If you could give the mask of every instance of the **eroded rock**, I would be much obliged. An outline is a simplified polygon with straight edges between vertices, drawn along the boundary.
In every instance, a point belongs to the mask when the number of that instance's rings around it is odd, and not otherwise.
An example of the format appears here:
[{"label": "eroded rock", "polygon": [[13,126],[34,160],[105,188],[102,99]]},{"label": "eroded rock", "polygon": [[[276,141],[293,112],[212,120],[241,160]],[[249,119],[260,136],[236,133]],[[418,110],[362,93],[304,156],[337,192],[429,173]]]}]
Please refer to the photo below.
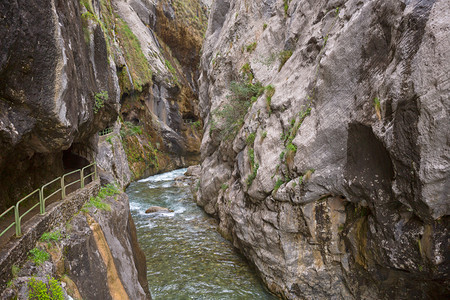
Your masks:
[{"label": "eroded rock", "polygon": [[[201,114],[206,125],[202,143],[202,166],[197,203],[220,220],[220,231],[253,262],[271,291],[290,299],[341,299],[438,298],[448,295],[448,243],[450,206],[448,191],[450,160],[442,155],[449,152],[449,113],[448,86],[444,74],[449,72],[450,56],[441,46],[450,43],[448,32],[449,1],[406,2],[402,1],[325,1],[313,2],[294,0],[290,1],[217,1],[213,3],[201,62],[200,93]],[[267,91],[251,104],[235,136],[224,138],[221,134],[229,124],[219,114],[230,100],[230,82],[249,79],[254,84],[273,85],[273,95],[268,100]]]}]

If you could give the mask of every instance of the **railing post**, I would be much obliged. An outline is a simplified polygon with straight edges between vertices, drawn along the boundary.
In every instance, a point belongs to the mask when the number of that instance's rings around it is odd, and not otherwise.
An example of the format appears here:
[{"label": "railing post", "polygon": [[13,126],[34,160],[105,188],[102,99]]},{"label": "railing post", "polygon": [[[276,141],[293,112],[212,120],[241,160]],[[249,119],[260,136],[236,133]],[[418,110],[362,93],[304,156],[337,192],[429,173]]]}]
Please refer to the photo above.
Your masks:
[{"label": "railing post", "polygon": [[39,192],[40,207],[40,211],[41,215],[44,215],[45,213],[45,207],[43,191],[43,187],[42,187]]},{"label": "railing post", "polygon": [[21,235],[21,229],[19,213],[19,209],[17,204],[16,203],[15,210],[15,221],[16,237],[20,237]]},{"label": "railing post", "polygon": [[65,189],[64,180],[64,176],[62,176],[61,179],[61,199],[62,201],[65,197]]},{"label": "railing post", "polygon": [[85,168],[81,169],[80,176],[81,184],[81,188],[84,188],[84,169]]}]

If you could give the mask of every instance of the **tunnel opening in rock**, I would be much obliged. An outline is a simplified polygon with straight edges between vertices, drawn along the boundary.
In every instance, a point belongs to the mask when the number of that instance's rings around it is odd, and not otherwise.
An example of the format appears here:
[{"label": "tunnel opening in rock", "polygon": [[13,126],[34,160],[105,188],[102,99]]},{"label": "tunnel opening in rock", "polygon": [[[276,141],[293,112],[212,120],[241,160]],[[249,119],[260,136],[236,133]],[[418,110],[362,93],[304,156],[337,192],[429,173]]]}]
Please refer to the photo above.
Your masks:
[{"label": "tunnel opening in rock", "polygon": [[87,159],[76,153],[75,154],[75,149],[73,145],[68,149],[64,151],[63,152],[63,162],[64,170],[69,171],[80,169],[90,164],[90,163]]}]

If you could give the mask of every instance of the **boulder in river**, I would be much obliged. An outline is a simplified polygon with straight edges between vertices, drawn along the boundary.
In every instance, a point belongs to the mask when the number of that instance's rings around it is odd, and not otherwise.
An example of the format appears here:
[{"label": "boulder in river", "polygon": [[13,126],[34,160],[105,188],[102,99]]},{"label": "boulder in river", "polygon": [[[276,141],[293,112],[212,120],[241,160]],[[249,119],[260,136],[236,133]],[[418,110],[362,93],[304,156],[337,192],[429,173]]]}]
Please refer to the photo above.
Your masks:
[{"label": "boulder in river", "polygon": [[173,212],[173,210],[166,208],[158,206],[152,206],[146,210],[145,213],[149,213],[162,212]]}]

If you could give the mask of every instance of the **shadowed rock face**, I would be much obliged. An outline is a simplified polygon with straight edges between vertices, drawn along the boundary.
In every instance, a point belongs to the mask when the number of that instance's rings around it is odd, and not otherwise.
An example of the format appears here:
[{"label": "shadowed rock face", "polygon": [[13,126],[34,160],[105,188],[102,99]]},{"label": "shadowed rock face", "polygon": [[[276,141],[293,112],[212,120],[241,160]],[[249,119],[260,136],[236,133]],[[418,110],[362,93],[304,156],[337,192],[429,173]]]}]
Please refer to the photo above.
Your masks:
[{"label": "shadowed rock face", "polygon": [[[423,299],[448,296],[449,257],[448,242],[450,204],[449,200],[449,124],[448,77],[450,57],[444,45],[450,44],[448,32],[448,1],[309,1],[298,0],[249,2],[232,0],[213,2],[201,61],[200,94],[201,115],[206,124],[202,145],[202,171],[197,202],[220,220],[221,231],[253,262],[271,290],[287,298]],[[257,82],[275,87],[273,95],[269,100],[267,90],[250,107],[236,135],[224,140],[223,133],[231,123],[218,114],[230,102],[231,81],[248,80],[249,71]]]},{"label": "shadowed rock face", "polygon": [[[119,93],[114,63],[109,61],[104,38],[99,26],[95,27],[90,50],[84,41],[78,2],[50,1],[43,3],[36,1],[8,1],[0,4],[0,12],[1,16],[0,33],[5,41],[1,45],[0,56],[0,195],[2,206],[18,200],[19,196],[56,177],[64,171],[61,153],[75,143],[81,144],[87,153],[92,153],[94,145],[95,133],[117,117],[117,109],[114,105],[119,101]],[[109,96],[101,111],[95,115],[93,108],[95,101],[94,94],[101,91],[108,91]]]}]

